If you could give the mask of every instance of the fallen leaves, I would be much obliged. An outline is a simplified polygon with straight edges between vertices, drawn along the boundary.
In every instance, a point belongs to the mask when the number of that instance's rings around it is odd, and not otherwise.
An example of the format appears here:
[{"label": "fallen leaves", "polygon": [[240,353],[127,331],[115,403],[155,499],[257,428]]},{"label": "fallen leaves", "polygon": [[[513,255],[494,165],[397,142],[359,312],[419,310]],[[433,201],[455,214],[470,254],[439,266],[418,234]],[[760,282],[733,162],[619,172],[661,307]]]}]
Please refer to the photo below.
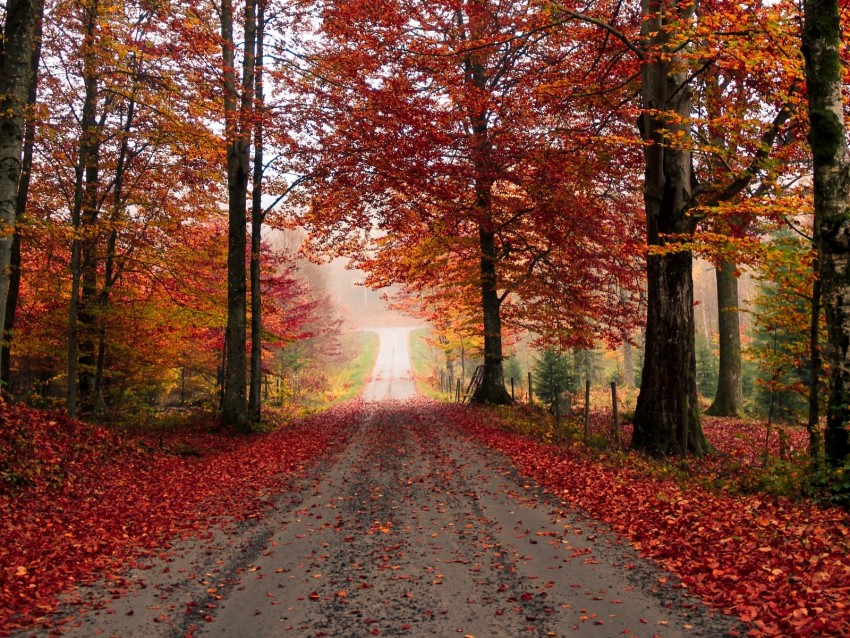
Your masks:
[{"label": "fallen leaves", "polygon": [[[126,568],[132,559],[156,548],[167,549],[171,537],[197,534],[220,520],[239,520],[256,517],[275,504],[268,498],[292,476],[303,472],[306,463],[344,439],[347,425],[355,419],[360,404],[353,402],[309,419],[297,427],[251,438],[212,434],[201,427],[184,434],[194,448],[203,452],[200,458],[155,450],[143,439],[121,439],[107,429],[17,404],[0,404],[0,543],[0,599],[0,635],[29,624],[55,608],[58,594],[70,587]],[[185,444],[181,439],[167,443]]]},{"label": "fallen leaves", "polygon": [[[679,576],[685,585],[708,602],[750,622],[753,636],[850,636],[850,615],[847,602],[850,597],[850,518],[845,511],[761,496],[729,496],[710,491],[692,481],[684,485],[674,478],[651,476],[624,463],[594,461],[570,449],[558,448],[497,427],[499,416],[493,411],[475,411],[457,406],[442,406],[444,420],[453,422],[477,439],[506,455],[526,474],[571,505],[585,510],[631,540],[636,548]],[[731,436],[729,424],[722,421],[708,429],[724,429],[728,434],[723,446],[743,440]],[[745,457],[744,446],[742,442],[737,455]]]}]

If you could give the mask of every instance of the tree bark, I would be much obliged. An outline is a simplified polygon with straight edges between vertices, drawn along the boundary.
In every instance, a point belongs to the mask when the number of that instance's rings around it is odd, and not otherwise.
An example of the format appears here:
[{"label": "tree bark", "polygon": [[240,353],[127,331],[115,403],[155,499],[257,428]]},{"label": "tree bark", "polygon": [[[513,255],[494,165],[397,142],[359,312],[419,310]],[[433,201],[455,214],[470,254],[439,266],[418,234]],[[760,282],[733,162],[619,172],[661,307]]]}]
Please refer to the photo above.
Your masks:
[{"label": "tree bark", "polygon": [[[469,107],[469,121],[471,133],[471,161],[475,174],[475,206],[478,219],[479,241],[479,271],[484,334],[484,370],[481,383],[471,398],[471,402],[508,405],[513,402],[504,382],[501,323],[501,299],[499,295],[497,266],[498,258],[495,241],[495,225],[493,216],[492,195],[494,169],[492,155],[492,143],[488,127],[488,114],[484,105],[476,98]],[[465,78],[471,93],[475,95],[487,91],[485,52],[476,50],[469,53],[464,61]],[[470,17],[470,38],[474,39],[483,35],[483,26]]]},{"label": "tree bark", "polygon": [[[17,224],[25,215],[31,178],[35,135],[35,125],[31,110],[37,100],[38,75],[41,53],[41,39],[44,4],[42,0],[37,0],[32,52],[30,84],[27,97],[28,116],[24,122],[23,152],[20,177],[16,198],[15,216]],[[0,346],[0,387],[8,387],[11,382],[11,344],[20,289],[21,273],[21,235],[16,228],[13,240],[10,258],[9,277],[9,284],[4,321],[4,337]]]},{"label": "tree bark", "polygon": [[506,405],[513,403],[504,383],[501,329],[501,304],[496,285],[496,253],[493,233],[482,225],[479,229],[479,237],[481,249],[480,266],[482,305],[484,328],[484,371],[481,383],[470,400],[475,403],[485,403]]},{"label": "tree bark", "polygon": [[246,401],[247,380],[246,354],[245,350],[247,333],[246,236],[247,191],[250,175],[250,115],[253,105],[252,89],[254,80],[255,6],[253,0],[247,0],[245,8],[243,64],[240,102],[234,63],[233,10],[232,0],[222,0],[221,15],[222,50],[224,66],[224,91],[226,154],[228,193],[228,246],[226,356],[222,421],[245,433],[251,430]]},{"label": "tree bark", "polygon": [[833,466],[841,466],[850,455],[850,438],[847,427],[850,416],[850,170],[842,101],[842,67],[839,52],[841,41],[838,0],[806,0],[804,6],[804,24],[802,42],[809,102],[810,133],[809,138],[813,156],[814,218],[820,232],[822,251],[819,256],[822,293],[827,326],[827,338],[823,354],[829,370],[828,412],[824,442],[827,461]]},{"label": "tree bark", "polygon": [[643,20],[641,30],[646,54],[642,66],[642,114],[638,123],[645,145],[645,203],[649,246],[661,248],[661,253],[650,253],[647,259],[647,318],[645,356],[641,384],[634,417],[633,447],[655,456],[667,455],[679,449],[682,438],[687,431],[687,449],[697,456],[709,449],[700,424],[697,399],[692,268],[692,253],[678,244],[693,234],[696,223],[687,213],[692,203],[693,170],[690,151],[674,141],[677,135],[686,140],[690,137],[691,95],[676,47],[670,42],[672,21],[693,17],[694,3],[677,0],[663,10],[658,0],[642,0]]},{"label": "tree bark", "polygon": [[87,19],[83,58],[85,91],[81,122],[81,135],[78,160],[76,171],[71,217],[73,232],[71,252],[71,271],[72,283],[69,307],[66,409],[70,416],[75,416],[77,411],[77,384],[79,345],[78,340],[78,321],[80,310],[80,295],[82,263],[82,243],[80,235],[82,223],[82,213],[85,201],[84,193],[88,183],[87,172],[91,162],[90,156],[94,153],[98,142],[99,133],[97,129],[96,112],[98,93],[97,79],[94,72],[96,57],[93,47],[98,15],[98,2],[95,0],[87,9]]},{"label": "tree bark", "polygon": [[255,92],[256,118],[254,130],[254,150],[251,229],[251,261],[250,266],[251,288],[251,353],[249,407],[249,417],[254,423],[259,423],[261,419],[262,347],[263,336],[261,279],[260,277],[261,233],[264,216],[262,200],[263,160],[263,82],[264,10],[263,1],[257,2],[255,73]]},{"label": "tree bark", "polygon": [[724,261],[715,268],[717,288],[719,332],[719,360],[718,385],[714,400],[706,413],[713,416],[739,416],[742,411],[743,401],[742,378],[741,342],[740,335],[738,281],[735,273],[738,265],[729,261]]},{"label": "tree bark", "polygon": [[811,460],[816,462],[820,460],[821,448],[820,402],[820,382],[823,371],[822,367],[820,347],[822,296],[820,273],[820,255],[822,250],[818,225],[814,224],[813,231],[812,248],[815,254],[815,258],[812,265],[814,276],[811,301],[809,331],[810,373],[809,386],[807,431],[809,438],[808,454]]},{"label": "tree bark", "polygon": [[0,319],[5,321],[10,280],[9,274],[14,238],[16,215],[17,195],[21,172],[21,156],[24,134],[24,122],[27,100],[32,82],[32,59],[38,0],[7,0],[2,63],[0,74]]}]

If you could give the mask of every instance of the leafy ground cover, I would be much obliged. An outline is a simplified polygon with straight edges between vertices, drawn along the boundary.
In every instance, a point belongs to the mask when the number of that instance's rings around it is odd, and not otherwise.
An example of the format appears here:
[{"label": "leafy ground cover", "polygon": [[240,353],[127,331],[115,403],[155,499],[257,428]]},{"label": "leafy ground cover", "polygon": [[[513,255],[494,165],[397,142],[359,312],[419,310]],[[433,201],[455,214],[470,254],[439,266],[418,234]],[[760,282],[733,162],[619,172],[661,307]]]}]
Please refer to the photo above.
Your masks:
[{"label": "leafy ground cover", "polygon": [[[689,479],[684,471],[670,471],[634,455],[603,453],[589,456],[583,446],[556,446],[518,431],[506,413],[444,405],[445,417],[461,425],[470,435],[511,458],[524,473],[575,506],[610,524],[615,530],[627,537],[642,554],[655,560],[680,577],[684,585],[708,602],[752,624],[752,636],[850,636],[850,515],[843,510],[761,494],[744,495],[706,488],[700,471]],[[709,439],[727,454],[757,462],[764,442],[757,435],[734,433],[730,422],[716,421],[706,428]],[[597,417],[597,426],[605,424],[606,419]],[[798,436],[792,437],[798,447],[801,443]]]},{"label": "leafy ground cover", "polygon": [[0,404],[0,548],[0,634],[30,624],[55,607],[57,595],[75,585],[128,567],[135,558],[167,547],[171,539],[197,533],[216,521],[236,521],[257,516],[272,504],[271,496],[302,470],[306,463],[344,440],[346,427],[360,403],[352,402],[301,422],[298,426],[263,435],[240,437],[210,431],[209,422],[178,430],[120,437],[107,429],[73,420],[59,413],[44,412],[16,404]]}]

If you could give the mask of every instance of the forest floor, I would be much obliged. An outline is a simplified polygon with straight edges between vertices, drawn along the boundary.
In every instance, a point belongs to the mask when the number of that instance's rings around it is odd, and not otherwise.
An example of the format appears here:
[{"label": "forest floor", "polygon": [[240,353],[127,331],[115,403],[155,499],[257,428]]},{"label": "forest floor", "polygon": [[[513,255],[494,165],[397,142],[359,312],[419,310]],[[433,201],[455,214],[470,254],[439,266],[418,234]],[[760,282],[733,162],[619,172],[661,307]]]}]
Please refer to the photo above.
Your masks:
[{"label": "forest floor", "polygon": [[[554,445],[517,431],[514,412],[437,403],[414,397],[409,370],[394,374],[392,361],[405,358],[397,351],[387,353],[367,396],[265,435],[237,437],[211,433],[202,426],[169,433],[164,439],[117,436],[107,430],[18,405],[0,406],[0,634],[90,636],[292,635],[297,636],[717,636],[850,636],[850,518],[846,511],[762,494],[744,495],[717,488],[716,465],[657,465],[630,454],[590,451],[579,445]],[[383,347],[404,348],[400,335],[386,338]],[[730,435],[728,444],[741,449],[749,439]],[[707,426],[709,436],[731,425],[721,422]]]}]

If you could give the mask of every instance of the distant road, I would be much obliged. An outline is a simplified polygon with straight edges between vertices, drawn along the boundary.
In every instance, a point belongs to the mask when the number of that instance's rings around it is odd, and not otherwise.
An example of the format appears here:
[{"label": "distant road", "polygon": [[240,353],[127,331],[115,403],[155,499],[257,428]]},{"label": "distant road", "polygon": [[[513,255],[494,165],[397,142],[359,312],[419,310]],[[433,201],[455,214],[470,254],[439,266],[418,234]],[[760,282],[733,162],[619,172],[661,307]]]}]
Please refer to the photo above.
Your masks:
[{"label": "distant road", "polygon": [[364,400],[371,401],[378,401],[390,399],[403,400],[416,396],[408,344],[412,328],[404,327],[381,327],[367,330],[376,332],[380,338],[380,348],[372,376],[363,393]]}]

